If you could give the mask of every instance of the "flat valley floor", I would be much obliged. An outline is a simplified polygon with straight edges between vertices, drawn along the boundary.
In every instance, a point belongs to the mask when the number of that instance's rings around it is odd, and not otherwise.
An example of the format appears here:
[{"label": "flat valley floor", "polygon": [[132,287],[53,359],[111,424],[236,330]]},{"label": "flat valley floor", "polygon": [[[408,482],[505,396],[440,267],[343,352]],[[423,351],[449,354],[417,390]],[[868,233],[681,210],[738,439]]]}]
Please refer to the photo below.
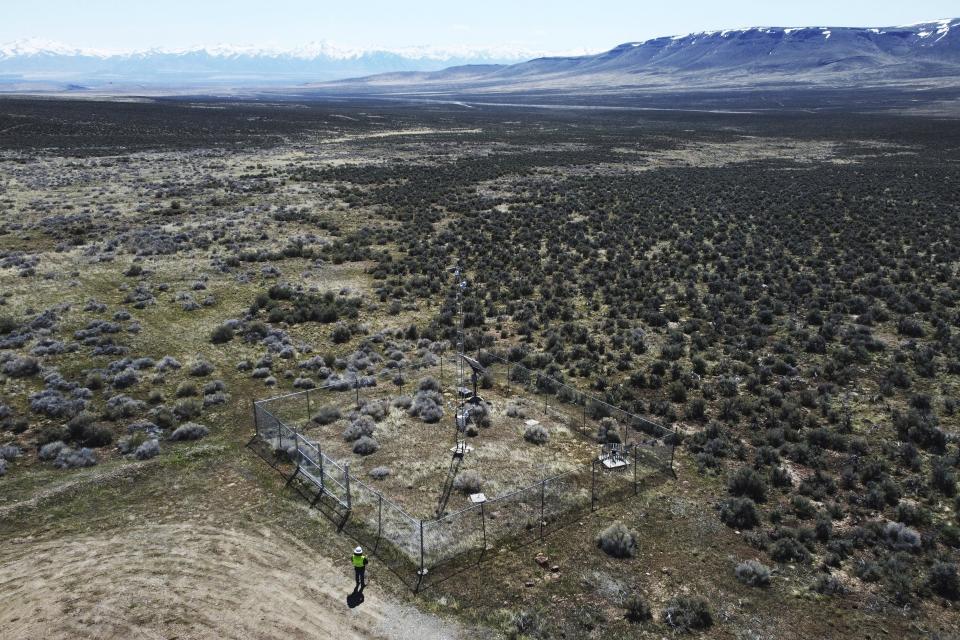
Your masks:
[{"label": "flat valley floor", "polygon": [[[960,121],[946,118],[832,111],[661,112],[554,109],[384,101],[77,100],[0,98],[0,623],[0,638],[660,638],[686,630],[717,638],[957,638],[958,614],[960,330]],[[397,491],[434,496],[446,462],[415,451],[442,451],[453,435],[450,409],[423,378],[456,337],[452,268],[458,261],[470,280],[464,313],[467,341],[679,430],[675,477],[619,504],[588,513],[536,545],[496,547],[483,560],[416,594],[373,557],[364,603],[350,608],[352,540],[284,485],[284,478],[245,446],[253,433],[252,400],[361,378],[390,398],[384,405],[303,418],[338,444],[337,456]],[[503,401],[492,414],[498,454],[535,466],[560,446],[588,459],[592,448],[544,420],[549,445],[532,443]],[[614,558],[597,547],[597,535],[617,520],[636,535],[633,557]],[[755,559],[771,571],[753,586],[740,564]],[[480,461],[471,471],[493,491],[499,481]],[[380,448],[356,454],[360,431]]]}]

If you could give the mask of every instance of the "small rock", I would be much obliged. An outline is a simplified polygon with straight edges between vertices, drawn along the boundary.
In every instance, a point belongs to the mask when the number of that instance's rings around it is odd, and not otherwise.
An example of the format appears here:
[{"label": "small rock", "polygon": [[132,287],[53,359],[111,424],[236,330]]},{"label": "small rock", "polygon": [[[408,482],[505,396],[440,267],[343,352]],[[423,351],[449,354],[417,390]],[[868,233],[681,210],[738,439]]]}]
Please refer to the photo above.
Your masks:
[{"label": "small rock", "polygon": [[529,587],[533,587],[535,584],[536,583],[532,580],[528,580],[525,582],[525,586],[529,588]]},{"label": "small rock", "polygon": [[542,553],[539,553],[535,558],[536,563],[541,567],[546,567],[549,562],[549,557]]},{"label": "small rock", "polygon": [[561,570],[560,569],[559,565],[555,565],[551,566],[551,572],[556,573],[557,573]]}]

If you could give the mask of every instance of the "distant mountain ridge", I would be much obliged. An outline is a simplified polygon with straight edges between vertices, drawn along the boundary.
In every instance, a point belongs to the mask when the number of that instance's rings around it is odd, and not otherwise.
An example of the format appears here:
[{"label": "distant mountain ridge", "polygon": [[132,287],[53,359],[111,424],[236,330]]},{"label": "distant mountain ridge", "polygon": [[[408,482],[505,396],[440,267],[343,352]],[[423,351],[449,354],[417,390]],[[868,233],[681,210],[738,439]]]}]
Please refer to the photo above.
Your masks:
[{"label": "distant mountain ridge", "polygon": [[352,76],[404,71],[432,71],[456,65],[487,64],[509,64],[532,58],[543,53],[503,48],[478,49],[468,48],[442,49],[426,47],[410,47],[398,49],[342,48],[327,42],[318,42],[290,49],[263,47],[223,45],[177,49],[151,49],[128,51],[116,51],[74,47],[51,41],[33,39],[0,45],[0,76],[28,81],[88,83],[119,82],[158,83],[205,83],[244,84],[313,82]]},{"label": "distant mountain ridge", "polygon": [[766,27],[697,33],[622,44],[606,52],[583,56],[542,58],[507,66],[448,69],[430,73],[393,74],[338,82],[335,86],[357,90],[446,88],[459,91],[484,92],[587,90],[592,87],[610,91],[630,88],[743,86],[763,83],[856,84],[927,81],[952,83],[960,80],[960,19],[948,19],[900,27],[876,28],[831,27],[780,28]]},{"label": "distant mountain ridge", "polygon": [[276,95],[382,94],[387,95],[538,95],[624,96],[645,92],[687,91],[768,87],[893,87],[917,93],[917,89],[960,89],[960,19],[946,19],[897,27],[875,28],[837,27],[767,27],[705,32],[626,43],[597,54],[536,57],[536,53],[502,49],[344,49],[325,42],[287,49],[222,45],[181,49],[154,49],[125,52],[75,48],[36,40],[0,45],[0,91],[100,92],[109,93],[251,93],[276,91]]}]

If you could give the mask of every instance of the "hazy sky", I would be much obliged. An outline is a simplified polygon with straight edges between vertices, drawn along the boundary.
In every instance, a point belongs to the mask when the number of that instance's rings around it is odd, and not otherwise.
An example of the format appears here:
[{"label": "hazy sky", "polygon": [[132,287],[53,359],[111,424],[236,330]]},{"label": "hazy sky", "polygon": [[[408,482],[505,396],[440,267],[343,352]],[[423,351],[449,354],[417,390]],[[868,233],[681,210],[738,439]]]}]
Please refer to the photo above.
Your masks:
[{"label": "hazy sky", "polygon": [[189,46],[221,43],[291,47],[322,40],[345,46],[515,47],[539,51],[602,50],[623,42],[698,31],[751,26],[892,26],[939,18],[958,17],[960,5],[956,0],[941,1],[835,0],[676,0],[649,2],[638,0],[543,1],[511,0],[340,0],[332,3],[322,0],[4,0],[0,20],[0,42],[39,37],[77,46],[116,49]]}]

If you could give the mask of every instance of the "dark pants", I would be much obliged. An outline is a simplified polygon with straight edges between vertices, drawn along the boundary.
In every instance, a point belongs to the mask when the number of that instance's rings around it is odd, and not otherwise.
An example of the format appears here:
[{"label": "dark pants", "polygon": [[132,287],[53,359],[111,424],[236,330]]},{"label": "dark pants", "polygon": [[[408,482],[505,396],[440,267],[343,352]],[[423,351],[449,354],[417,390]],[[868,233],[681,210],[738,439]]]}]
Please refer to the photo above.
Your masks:
[{"label": "dark pants", "polygon": [[356,583],[355,590],[362,590],[365,586],[365,568],[355,568],[355,575]]}]

